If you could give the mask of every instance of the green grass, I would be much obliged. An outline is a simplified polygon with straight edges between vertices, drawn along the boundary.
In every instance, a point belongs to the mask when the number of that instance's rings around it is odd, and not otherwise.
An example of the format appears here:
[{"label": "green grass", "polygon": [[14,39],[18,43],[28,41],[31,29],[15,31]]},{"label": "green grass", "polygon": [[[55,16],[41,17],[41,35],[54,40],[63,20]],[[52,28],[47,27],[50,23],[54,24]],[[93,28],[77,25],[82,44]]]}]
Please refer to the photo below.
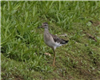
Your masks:
[{"label": "green grass", "polygon": [[[63,80],[95,80],[93,79],[99,80],[100,78],[100,2],[98,1],[1,1],[1,54],[1,69],[2,73],[1,74],[2,80],[43,80],[47,79],[52,80],[56,79]],[[44,22],[48,22],[49,24],[49,29],[52,34],[58,34],[58,35],[66,33],[68,36],[62,38],[69,40],[68,44],[63,46],[56,49],[56,67],[52,67],[53,55],[53,51],[47,46],[45,44],[43,40],[43,32],[44,30],[36,28],[39,26]],[[46,52],[51,53],[52,57],[47,56],[44,54]]]}]

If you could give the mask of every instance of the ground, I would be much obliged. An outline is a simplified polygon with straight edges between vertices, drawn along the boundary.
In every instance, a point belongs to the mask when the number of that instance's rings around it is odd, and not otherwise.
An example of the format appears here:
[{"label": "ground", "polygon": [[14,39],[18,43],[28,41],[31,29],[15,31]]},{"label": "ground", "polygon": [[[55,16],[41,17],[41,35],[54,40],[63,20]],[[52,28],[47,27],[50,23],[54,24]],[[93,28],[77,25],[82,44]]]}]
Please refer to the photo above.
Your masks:
[{"label": "ground", "polygon": [[[55,80],[99,80],[100,78],[100,25],[100,2],[98,1],[79,1],[81,2],[75,1],[31,1],[33,2],[27,1],[13,1],[1,1],[1,76],[2,80]],[[54,67],[52,66],[53,56],[53,52],[51,48],[50,48],[44,43],[43,38],[43,32],[44,30],[37,28],[44,22],[48,22],[49,26],[49,29],[50,33],[57,35],[60,37],[64,39],[69,40],[68,44],[57,48],[56,51],[56,66]],[[59,36],[62,34],[67,34],[67,36]],[[50,52],[51,56],[44,54]]]}]

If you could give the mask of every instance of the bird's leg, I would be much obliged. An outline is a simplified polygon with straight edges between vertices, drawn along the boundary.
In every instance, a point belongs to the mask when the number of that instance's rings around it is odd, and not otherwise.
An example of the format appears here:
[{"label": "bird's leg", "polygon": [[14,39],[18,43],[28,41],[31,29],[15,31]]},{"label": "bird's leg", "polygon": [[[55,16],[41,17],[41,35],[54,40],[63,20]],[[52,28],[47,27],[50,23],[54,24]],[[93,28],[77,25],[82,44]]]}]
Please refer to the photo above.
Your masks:
[{"label": "bird's leg", "polygon": [[53,64],[54,67],[55,65],[55,57],[56,57],[54,48],[52,48],[54,53]]}]

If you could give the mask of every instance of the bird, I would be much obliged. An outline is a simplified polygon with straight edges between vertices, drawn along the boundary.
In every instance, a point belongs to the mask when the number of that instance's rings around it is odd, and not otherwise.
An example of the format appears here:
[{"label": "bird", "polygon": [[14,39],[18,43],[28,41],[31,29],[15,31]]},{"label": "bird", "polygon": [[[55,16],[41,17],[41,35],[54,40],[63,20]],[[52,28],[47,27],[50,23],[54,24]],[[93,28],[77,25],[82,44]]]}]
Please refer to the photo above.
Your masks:
[{"label": "bird", "polygon": [[70,41],[62,39],[57,36],[50,33],[48,29],[48,24],[49,23],[45,22],[41,24],[43,25],[38,28],[44,28],[44,40],[45,44],[51,48],[52,48],[52,49],[54,53],[53,61],[52,65],[55,66],[55,59],[56,55],[55,52],[56,48],[68,43]]}]

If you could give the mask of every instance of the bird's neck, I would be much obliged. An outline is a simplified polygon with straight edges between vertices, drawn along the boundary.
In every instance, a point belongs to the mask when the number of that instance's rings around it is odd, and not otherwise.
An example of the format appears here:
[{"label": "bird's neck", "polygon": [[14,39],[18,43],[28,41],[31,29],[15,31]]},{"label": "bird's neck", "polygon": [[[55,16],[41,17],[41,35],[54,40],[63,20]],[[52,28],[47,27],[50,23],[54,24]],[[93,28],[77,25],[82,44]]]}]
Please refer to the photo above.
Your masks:
[{"label": "bird's neck", "polygon": [[48,31],[48,27],[45,27],[45,30]]},{"label": "bird's neck", "polygon": [[48,28],[45,28],[45,32],[48,33],[49,33],[49,32]]}]

